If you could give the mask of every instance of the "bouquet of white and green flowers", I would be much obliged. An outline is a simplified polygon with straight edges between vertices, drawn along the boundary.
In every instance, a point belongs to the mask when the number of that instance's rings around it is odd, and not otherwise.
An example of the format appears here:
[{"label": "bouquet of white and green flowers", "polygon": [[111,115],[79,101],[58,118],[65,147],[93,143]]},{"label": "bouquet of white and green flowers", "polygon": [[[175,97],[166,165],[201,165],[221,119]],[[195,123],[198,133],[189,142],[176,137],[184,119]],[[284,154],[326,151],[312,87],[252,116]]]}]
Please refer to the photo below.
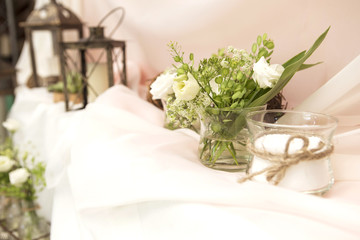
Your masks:
[{"label": "bouquet of white and green flowers", "polygon": [[50,230],[49,225],[46,220],[38,216],[36,211],[38,208],[36,201],[38,192],[43,190],[46,185],[44,176],[45,170],[45,164],[40,161],[36,161],[35,157],[26,151],[21,153],[14,143],[13,137],[20,126],[16,120],[10,119],[2,123],[9,133],[4,143],[0,145],[0,233],[4,236],[8,236],[12,239],[48,239]]},{"label": "bouquet of white and green flowers", "polygon": [[[308,51],[301,52],[283,64],[270,64],[271,57],[275,44],[266,34],[258,36],[250,52],[232,47],[221,49],[209,58],[202,59],[196,66],[194,62],[194,55],[190,53],[187,62],[179,44],[171,41],[168,46],[175,63],[172,68],[159,76],[151,86],[150,92],[154,99],[162,99],[165,104],[168,124],[173,128],[182,127],[192,127],[200,120],[212,120],[207,122],[203,121],[202,129],[202,135],[207,135],[206,139],[201,137],[200,158],[206,158],[209,164],[213,164],[219,160],[224,151],[228,152],[234,164],[238,166],[237,151],[233,139],[244,129],[245,123],[244,114],[254,108],[256,109],[264,105],[278,94],[290,80],[296,72],[313,66],[320,63],[310,64],[303,64],[323,41],[329,29],[327,29],[316,41]],[[239,145],[245,145],[242,141]]]},{"label": "bouquet of white and green flowers", "polygon": [[13,134],[19,129],[19,123],[15,120],[9,119],[2,124],[8,131],[9,135],[0,147],[0,194],[9,197],[26,200],[27,201],[34,201],[37,197],[37,191],[41,191],[46,185],[45,178],[44,179],[45,166],[43,162],[36,162],[34,156],[30,156],[28,152],[24,152],[20,157],[19,150],[14,146],[13,139]]}]

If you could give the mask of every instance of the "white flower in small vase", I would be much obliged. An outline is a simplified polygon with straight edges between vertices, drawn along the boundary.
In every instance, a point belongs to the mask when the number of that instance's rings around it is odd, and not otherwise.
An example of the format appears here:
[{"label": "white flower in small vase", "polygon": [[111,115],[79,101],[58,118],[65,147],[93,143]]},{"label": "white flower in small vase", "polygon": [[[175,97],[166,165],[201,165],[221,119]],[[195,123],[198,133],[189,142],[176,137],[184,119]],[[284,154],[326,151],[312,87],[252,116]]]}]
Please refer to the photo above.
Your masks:
[{"label": "white flower in small vase", "polygon": [[156,79],[151,85],[150,88],[150,92],[154,100],[159,99],[165,99],[168,95],[173,93],[173,88],[174,78],[176,78],[176,73],[170,70],[168,71],[163,73],[159,76]]},{"label": "white flower in small vase", "polygon": [[14,166],[15,162],[15,161],[10,159],[9,157],[5,156],[0,156],[0,172],[7,172]]},{"label": "white flower in small vase", "polygon": [[[199,92],[200,91],[200,87],[193,75],[189,73],[187,75],[187,79],[180,80],[176,81],[176,79],[174,82],[173,89],[175,93],[176,98],[180,100],[189,101],[195,98]],[[185,76],[186,78],[186,75],[182,75]]]},{"label": "white flower in small vase", "polygon": [[20,124],[17,120],[13,119],[9,119],[11,118],[7,119],[7,120],[2,123],[4,124],[2,124],[4,128],[11,132],[15,132],[20,128]]},{"label": "white flower in small vase", "polygon": [[254,71],[253,76],[254,81],[261,87],[259,88],[272,88],[277,82],[281,76],[284,70],[283,66],[279,64],[274,64],[270,65],[265,59],[264,57],[261,57],[259,61],[254,64],[253,71]]},{"label": "white flower in small vase", "polygon": [[26,168],[19,168],[9,173],[9,175],[10,183],[16,186],[20,186],[24,183],[26,182],[30,175],[30,174]]}]

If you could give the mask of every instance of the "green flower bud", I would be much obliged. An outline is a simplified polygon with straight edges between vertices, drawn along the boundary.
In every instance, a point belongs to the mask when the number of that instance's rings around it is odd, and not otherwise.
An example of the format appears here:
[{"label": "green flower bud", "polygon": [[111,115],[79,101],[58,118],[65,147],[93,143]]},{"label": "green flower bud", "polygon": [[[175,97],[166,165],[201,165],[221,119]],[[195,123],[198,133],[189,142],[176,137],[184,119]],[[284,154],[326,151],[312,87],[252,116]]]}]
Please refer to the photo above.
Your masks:
[{"label": "green flower bud", "polygon": [[259,45],[260,46],[262,41],[262,37],[259,35],[257,38],[257,45]]},{"label": "green flower bud", "polygon": [[210,86],[206,86],[205,89],[206,92],[209,93],[211,92],[211,90]]},{"label": "green flower bud", "polygon": [[221,125],[220,123],[212,123],[211,126],[211,130],[216,133],[221,131],[222,126]]},{"label": "green flower bud", "polygon": [[184,63],[186,64],[184,64],[180,67],[185,70],[186,72],[189,68],[188,64]]},{"label": "green flower bud", "polygon": [[177,74],[180,75],[185,74],[185,71],[183,69],[179,68],[177,70]]},{"label": "green flower bud", "polygon": [[229,73],[229,69],[227,68],[222,68],[221,71],[221,75],[223,76],[227,76]]},{"label": "green flower bud", "polygon": [[233,72],[231,78],[232,80],[236,80],[237,75],[236,72]]},{"label": "green flower bud", "polygon": [[267,39],[267,33],[265,33],[264,32],[263,37],[264,40]]},{"label": "green flower bud", "polygon": [[237,74],[236,79],[240,81],[242,79],[243,75],[243,74],[240,70]]},{"label": "green flower bud", "polygon": [[267,44],[264,45],[269,49],[273,49],[274,47],[274,43],[271,41],[269,41],[268,43],[267,41]]},{"label": "green flower bud", "polygon": [[257,49],[257,45],[255,42],[252,46],[252,53],[255,54]]},{"label": "green flower bud", "polygon": [[219,76],[215,78],[215,82],[218,84],[221,84],[223,80],[223,78]]},{"label": "green flower bud", "polygon": [[178,56],[174,56],[174,58],[173,58],[175,62],[180,62],[181,60],[182,59]]},{"label": "green flower bud", "polygon": [[190,61],[193,61],[194,59],[194,54],[192,53],[190,53],[189,57]]}]

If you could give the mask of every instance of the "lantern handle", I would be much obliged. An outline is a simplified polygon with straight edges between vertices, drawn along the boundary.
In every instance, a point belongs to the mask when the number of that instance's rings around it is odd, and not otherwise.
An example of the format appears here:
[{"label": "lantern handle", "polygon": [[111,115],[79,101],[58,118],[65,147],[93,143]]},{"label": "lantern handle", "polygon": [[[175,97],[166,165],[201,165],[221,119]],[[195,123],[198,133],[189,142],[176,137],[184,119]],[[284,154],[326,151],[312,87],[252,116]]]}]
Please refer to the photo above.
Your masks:
[{"label": "lantern handle", "polygon": [[97,26],[97,27],[101,27],[100,26],[110,15],[119,10],[122,10],[122,14],[118,22],[114,28],[111,32],[109,36],[110,37],[112,36],[117,29],[121,24],[122,23],[125,16],[125,10],[124,8],[120,6],[121,7],[117,7],[113,9],[104,16],[100,21]]}]

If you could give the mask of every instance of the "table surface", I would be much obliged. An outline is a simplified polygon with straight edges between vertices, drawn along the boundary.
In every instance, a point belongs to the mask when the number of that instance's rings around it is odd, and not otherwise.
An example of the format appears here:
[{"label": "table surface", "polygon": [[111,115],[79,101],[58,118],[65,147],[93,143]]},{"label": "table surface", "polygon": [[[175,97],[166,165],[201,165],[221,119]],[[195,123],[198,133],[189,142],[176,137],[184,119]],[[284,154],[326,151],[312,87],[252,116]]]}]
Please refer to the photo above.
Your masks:
[{"label": "table surface", "polygon": [[18,88],[16,101],[9,116],[20,121],[23,126],[15,136],[15,141],[22,147],[36,150],[38,159],[47,162],[46,179],[49,187],[40,195],[41,212],[52,222],[51,239],[187,239],[238,239],[242,237],[249,239],[360,239],[360,153],[356,144],[360,139],[360,132],[358,128],[347,129],[349,133],[335,136],[334,141],[336,151],[332,156],[332,162],[335,178],[335,183],[331,190],[322,197],[303,194],[282,188],[248,181],[242,184],[236,183],[242,173],[230,173],[212,170],[201,165],[197,158],[197,147],[199,136],[192,131],[183,129],[172,131],[163,128],[163,112],[137,96],[134,92],[123,86],[116,85],[105,92],[93,103],[89,104],[85,110],[65,113],[63,103],[52,103],[51,95],[43,88],[36,89]]}]

